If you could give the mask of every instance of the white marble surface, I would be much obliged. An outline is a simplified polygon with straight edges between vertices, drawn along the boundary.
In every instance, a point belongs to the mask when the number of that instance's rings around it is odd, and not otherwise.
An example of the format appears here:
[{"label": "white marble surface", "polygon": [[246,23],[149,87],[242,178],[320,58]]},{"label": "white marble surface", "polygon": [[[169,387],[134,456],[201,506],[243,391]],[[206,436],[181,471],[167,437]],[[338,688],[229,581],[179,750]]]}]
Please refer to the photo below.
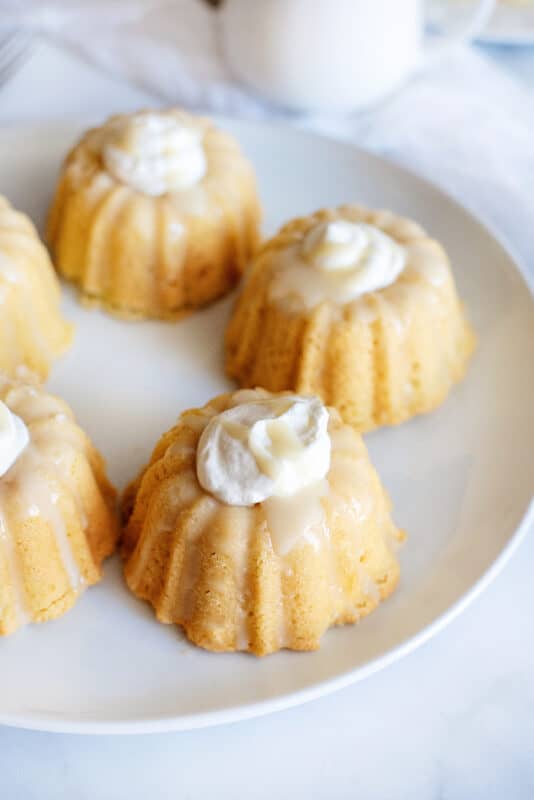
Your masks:
[{"label": "white marble surface", "polygon": [[[530,535],[493,585],[449,628],[417,652],[370,679],[311,704],[257,720],[209,730],[138,738],[76,737],[43,734],[0,728],[0,797],[9,800],[46,800],[65,796],[111,800],[146,798],[261,798],[282,797],[333,798],[470,800],[512,798],[522,800],[534,797],[534,647],[532,619],[534,604],[534,537]],[[100,74],[51,47],[42,45],[12,82],[0,90],[0,124],[84,114],[100,115],[146,102],[146,96]],[[534,89],[534,51],[525,56],[497,57],[513,69],[520,60],[520,74]]]}]

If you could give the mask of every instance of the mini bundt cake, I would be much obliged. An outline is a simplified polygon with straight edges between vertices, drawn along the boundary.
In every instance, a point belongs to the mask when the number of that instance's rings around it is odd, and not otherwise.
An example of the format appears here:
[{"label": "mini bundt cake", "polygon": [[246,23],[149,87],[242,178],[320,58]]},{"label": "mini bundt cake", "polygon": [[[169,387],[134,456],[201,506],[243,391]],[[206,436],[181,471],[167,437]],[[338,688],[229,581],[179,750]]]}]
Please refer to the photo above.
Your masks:
[{"label": "mini bundt cake", "polygon": [[418,224],[385,211],[370,211],[354,204],[292,220],[262,247],[249,271],[226,333],[226,372],[244,387],[262,386],[272,391],[288,390],[314,394],[339,410],[344,420],[364,432],[381,425],[394,424],[435,408],[443,401],[454,383],[462,378],[474,346],[474,335],[459,302],[447,255],[440,244],[430,238]]},{"label": "mini bundt cake", "polygon": [[99,304],[125,318],[147,317],[171,319],[216,299],[230,290],[238,281],[258,243],[260,212],[254,171],[232,136],[217,129],[206,119],[173,109],[114,116],[101,127],[88,131],[70,152],[63,166],[48,222],[47,236],[58,269],[63,276],[76,284],[84,301]]},{"label": "mini bundt cake", "polygon": [[244,390],[220,396],[202,408],[183,412],[176,425],[158,442],[149,464],[125,493],[123,504],[125,523],[123,546],[126,581],[133,593],[151,603],[160,622],[181,625],[190,641],[211,651],[249,651],[259,656],[282,649],[311,650],[319,647],[321,636],[330,626],[355,622],[373,610],[396,586],[400,570],[393,551],[403,537],[390,518],[390,503],[358,433],[343,422],[335,409],[327,409],[318,398],[283,393],[275,395],[262,390]]},{"label": "mini bundt cake", "polygon": [[10,634],[28,622],[39,622],[59,617],[71,607],[85,587],[100,581],[102,560],[113,551],[118,535],[115,492],[106,477],[103,460],[74,420],[71,410],[63,401],[46,393],[36,385],[15,382],[0,374],[0,635]]},{"label": "mini bundt cake", "polygon": [[60,287],[48,254],[29,218],[24,214],[13,209],[7,200],[0,195],[0,369],[12,376],[18,375],[23,367],[34,373],[42,380],[46,379],[52,362],[64,352],[71,343],[73,327],[62,318],[60,311]]}]

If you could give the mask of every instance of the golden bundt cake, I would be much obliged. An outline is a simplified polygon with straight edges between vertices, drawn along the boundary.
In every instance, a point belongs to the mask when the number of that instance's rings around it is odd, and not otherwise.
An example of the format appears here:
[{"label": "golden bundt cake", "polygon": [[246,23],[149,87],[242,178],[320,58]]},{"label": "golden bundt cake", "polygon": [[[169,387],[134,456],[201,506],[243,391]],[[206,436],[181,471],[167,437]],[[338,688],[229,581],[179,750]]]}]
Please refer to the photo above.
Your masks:
[{"label": "golden bundt cake", "polygon": [[29,218],[20,212],[14,210],[6,199],[0,196],[0,369],[15,377],[22,366],[33,372],[41,379],[46,379],[52,362],[66,350],[71,343],[73,328],[60,315],[60,287],[48,254]]},{"label": "golden bundt cake", "polygon": [[418,224],[385,211],[371,211],[354,204],[292,220],[263,246],[250,269],[226,333],[226,372],[244,387],[262,386],[272,391],[288,390],[316,394],[339,410],[344,420],[364,432],[381,425],[398,423],[439,406],[455,382],[461,379],[474,346],[474,336],[459,302],[448,258],[441,245],[429,237]]},{"label": "golden bundt cake", "polygon": [[0,374],[0,635],[10,634],[28,622],[40,622],[58,617],[70,608],[84,588],[101,580],[101,561],[113,551],[118,534],[116,511],[116,493],[106,478],[104,462],[87,437],[75,422],[71,410],[62,400],[46,393],[36,385],[15,382]]},{"label": "golden bundt cake", "polygon": [[114,116],[101,127],[88,131],[70,152],[63,166],[49,218],[47,233],[58,271],[77,285],[84,301],[95,302],[124,317],[173,318],[226,294],[237,283],[258,243],[260,214],[254,171],[232,136],[217,129],[206,119],[173,109]]},{"label": "golden bundt cake", "polygon": [[123,507],[125,522],[123,545],[126,581],[133,593],[153,604],[159,622],[181,625],[190,641],[212,651],[249,651],[261,656],[285,648],[308,651],[319,647],[321,636],[329,626],[355,622],[374,609],[396,587],[400,571],[393,550],[403,536],[391,520],[389,500],[371,463],[361,437],[332,409],[327,409],[318,398],[283,393],[275,395],[262,390],[244,390],[220,396],[202,408],[183,412],[176,425],[158,442],[149,464],[125,493]]}]

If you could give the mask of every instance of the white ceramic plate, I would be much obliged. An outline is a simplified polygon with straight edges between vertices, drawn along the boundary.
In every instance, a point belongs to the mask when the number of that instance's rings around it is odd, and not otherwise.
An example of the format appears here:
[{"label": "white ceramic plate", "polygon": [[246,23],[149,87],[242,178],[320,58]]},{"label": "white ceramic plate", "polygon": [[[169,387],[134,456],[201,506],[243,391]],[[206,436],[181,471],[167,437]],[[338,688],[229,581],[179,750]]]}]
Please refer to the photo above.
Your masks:
[{"label": "white ceramic plate", "polygon": [[[482,225],[442,193],[410,173],[357,149],[285,128],[228,123],[257,167],[266,213],[265,231],[270,234],[284,219],[322,206],[356,200],[416,217],[447,246],[458,282],[481,343],[466,380],[438,412],[397,428],[373,433],[367,440],[373,458],[392,497],[397,522],[411,534],[401,554],[403,582],[395,595],[361,624],[328,632],[319,652],[308,654],[282,653],[260,660],[248,655],[213,655],[187,644],[176,628],[157,624],[149,607],[132,597],[123,584],[118,559],[108,563],[102,583],[85,594],[71,612],[58,621],[28,628],[0,643],[0,723],[65,732],[143,732],[190,728],[241,719],[297,704],[367,676],[413,649],[450,621],[497,573],[526,529],[534,475],[534,311],[531,295],[508,253]],[[56,367],[49,385],[72,404],[81,422],[107,457],[112,479],[122,486],[146,460],[156,440],[185,407],[198,405],[229,386],[222,371],[222,335],[231,305],[230,298],[178,324],[118,322],[97,311],[83,311],[67,290],[64,310],[78,325],[74,348]],[[72,126],[0,133],[0,190],[41,224],[61,158],[79,131]]]},{"label": "white ceramic plate", "polygon": [[[496,8],[484,30],[476,37],[478,41],[490,44],[514,45],[519,46],[534,45],[534,1],[524,5],[498,0]],[[432,24],[439,28],[447,28],[455,22],[459,12],[470,13],[475,0],[431,0],[429,17]]]}]

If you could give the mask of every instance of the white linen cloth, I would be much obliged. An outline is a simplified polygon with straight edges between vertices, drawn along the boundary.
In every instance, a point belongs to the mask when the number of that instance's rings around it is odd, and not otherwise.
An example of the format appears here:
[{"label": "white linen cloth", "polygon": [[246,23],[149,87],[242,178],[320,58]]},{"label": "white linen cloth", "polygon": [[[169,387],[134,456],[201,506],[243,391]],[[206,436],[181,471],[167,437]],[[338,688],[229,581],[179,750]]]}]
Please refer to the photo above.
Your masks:
[{"label": "white linen cloth", "polygon": [[0,0],[0,22],[26,25],[64,43],[108,71],[154,92],[163,102],[183,104],[192,108],[256,118],[280,118],[353,142],[408,165],[439,184],[505,234],[528,264],[534,266],[534,94],[472,47],[459,47],[414,77],[402,90],[374,110],[341,116],[290,114],[267,104],[232,81],[218,48],[217,13],[201,0],[88,0],[77,2]]}]

